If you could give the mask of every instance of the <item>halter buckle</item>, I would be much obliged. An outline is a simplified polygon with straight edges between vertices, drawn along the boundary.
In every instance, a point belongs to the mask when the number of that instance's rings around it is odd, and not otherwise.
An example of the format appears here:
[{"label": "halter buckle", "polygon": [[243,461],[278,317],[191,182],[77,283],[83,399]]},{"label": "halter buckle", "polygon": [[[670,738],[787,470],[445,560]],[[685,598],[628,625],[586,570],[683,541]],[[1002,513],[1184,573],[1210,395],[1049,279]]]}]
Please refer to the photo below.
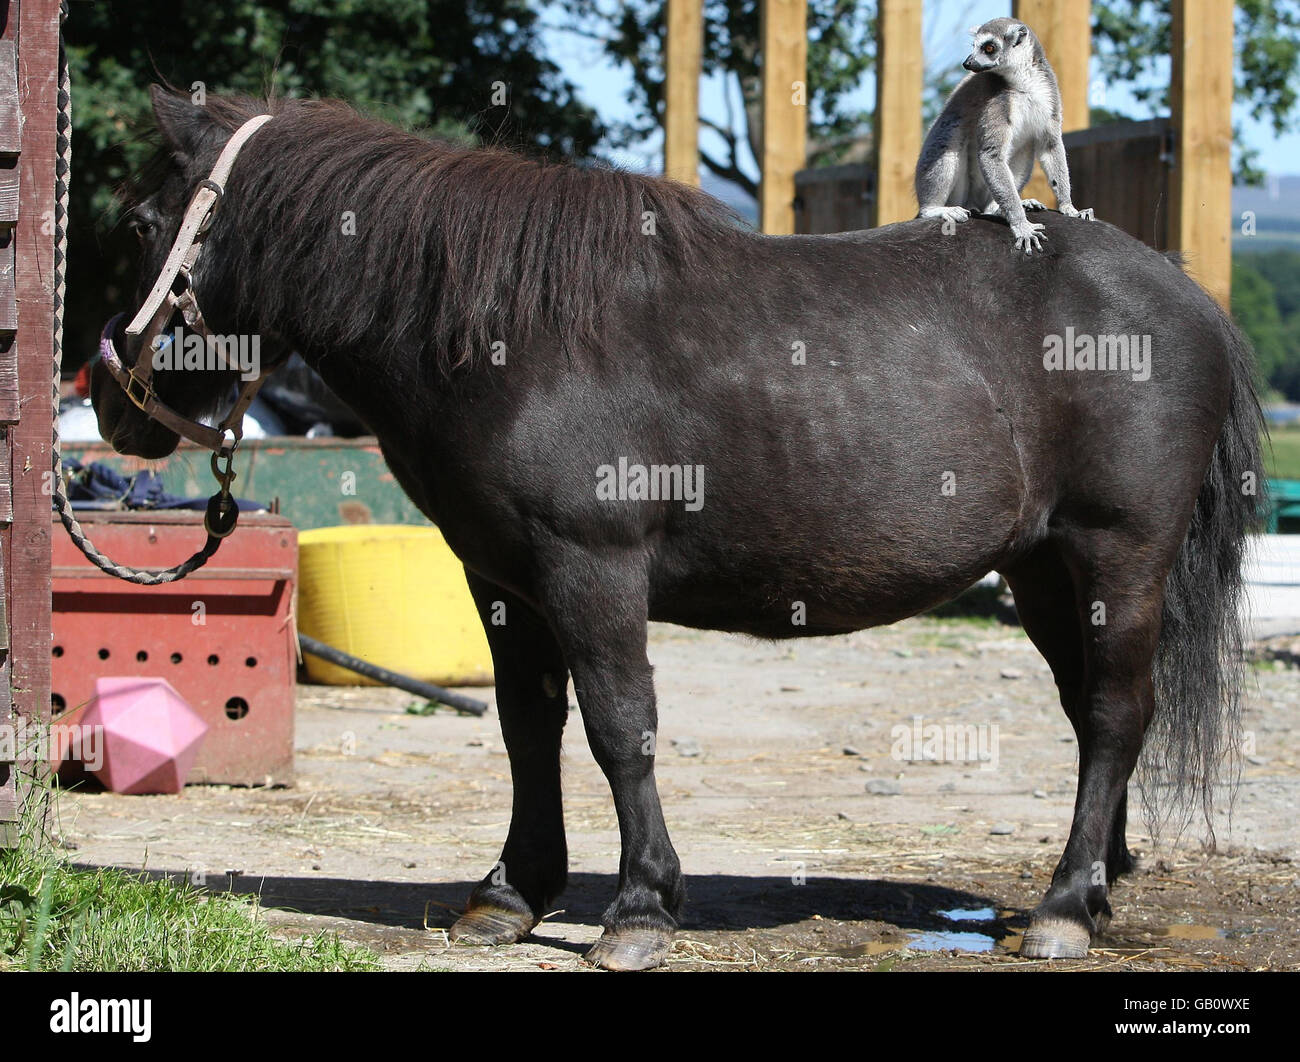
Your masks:
[{"label": "halter buckle", "polygon": [[150,382],[137,376],[133,368],[127,373],[127,377],[123,390],[130,401],[142,411],[147,413],[147,403],[154,398],[154,393]]},{"label": "halter buckle", "polygon": [[204,180],[198,185],[198,189],[207,189],[214,193],[215,197],[213,202],[208,208],[195,234],[196,238],[206,233],[210,227],[224,196],[224,187],[210,178]]}]

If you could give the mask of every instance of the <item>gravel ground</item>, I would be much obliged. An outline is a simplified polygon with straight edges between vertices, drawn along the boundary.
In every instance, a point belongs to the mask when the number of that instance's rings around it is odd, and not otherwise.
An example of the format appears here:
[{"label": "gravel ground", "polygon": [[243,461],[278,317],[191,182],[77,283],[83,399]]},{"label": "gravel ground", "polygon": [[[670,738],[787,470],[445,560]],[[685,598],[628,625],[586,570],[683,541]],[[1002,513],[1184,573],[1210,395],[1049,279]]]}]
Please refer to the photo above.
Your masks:
[{"label": "gravel ground", "polygon": [[[661,700],[659,783],[668,823],[687,876],[689,902],[669,969],[1037,969],[1300,969],[1300,846],[1293,815],[1300,802],[1300,645],[1281,637],[1260,646],[1244,721],[1253,742],[1230,817],[1225,806],[1216,820],[1217,851],[1207,851],[1198,828],[1154,842],[1139,816],[1130,825],[1130,843],[1141,855],[1139,870],[1113,890],[1114,922],[1086,961],[1045,963],[1020,960],[1013,954],[1028,913],[1043,892],[1069,831],[1078,755],[1048,670],[1019,628],[990,621],[920,618],[844,637],[776,643],[655,625],[650,646]],[[288,933],[326,928],[374,948],[393,969],[577,969],[617,884],[618,838],[611,800],[575,716],[565,736],[565,791],[571,869],[569,890],[530,941],[498,949],[448,948],[445,934],[474,882],[493,866],[506,832],[510,802],[508,765],[495,718],[409,714],[410,696],[388,689],[302,686],[297,701],[297,784],[281,790],[191,786],[180,798],[68,792],[61,799],[61,834],[77,861],[202,875],[208,887],[260,893],[266,916]],[[918,724],[974,728],[975,746],[961,759],[909,762],[897,758]]]}]

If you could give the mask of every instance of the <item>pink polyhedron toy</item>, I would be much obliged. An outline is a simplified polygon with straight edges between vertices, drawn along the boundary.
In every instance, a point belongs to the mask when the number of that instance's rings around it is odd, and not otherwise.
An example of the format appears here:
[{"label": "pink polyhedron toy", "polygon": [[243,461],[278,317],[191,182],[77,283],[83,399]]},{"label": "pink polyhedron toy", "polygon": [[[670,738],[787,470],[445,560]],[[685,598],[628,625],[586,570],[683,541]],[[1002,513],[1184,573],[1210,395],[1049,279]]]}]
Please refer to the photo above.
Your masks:
[{"label": "pink polyhedron toy", "polygon": [[[92,735],[99,741],[100,766],[87,765],[107,789],[124,794],[180,793],[209,727],[164,678],[106,677],[95,681],[95,696],[81,718],[83,742]],[[90,759],[83,744],[82,759]]]}]

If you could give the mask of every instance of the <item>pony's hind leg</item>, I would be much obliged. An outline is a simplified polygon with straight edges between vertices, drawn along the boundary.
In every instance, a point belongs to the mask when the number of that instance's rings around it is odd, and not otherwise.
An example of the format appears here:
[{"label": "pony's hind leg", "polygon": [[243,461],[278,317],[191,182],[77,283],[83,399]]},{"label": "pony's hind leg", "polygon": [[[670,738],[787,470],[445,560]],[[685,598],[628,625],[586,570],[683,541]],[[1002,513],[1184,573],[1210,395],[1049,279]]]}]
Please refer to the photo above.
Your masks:
[{"label": "pony's hind leg", "polygon": [[[1018,615],[1024,630],[1051,668],[1061,704],[1079,742],[1083,739],[1081,726],[1085,667],[1083,623],[1092,621],[1093,613],[1089,609],[1086,617],[1077,602],[1073,579],[1055,543],[1045,542],[1024,559],[1002,573],[1013,593]],[[1108,884],[1134,868],[1126,840],[1127,795],[1121,801],[1112,825],[1107,860]]]},{"label": "pony's hind leg", "polygon": [[1136,867],[1136,862],[1127,842],[1127,791],[1122,798],[1112,826],[1106,867],[1108,885],[1113,884],[1121,876],[1129,873]]},{"label": "pony's hind leg", "polygon": [[491,872],[473,889],[467,908],[450,931],[452,940],[470,944],[508,944],[524,938],[540,922],[550,902],[563,891],[567,875],[567,856],[563,820],[560,769],[560,745],[567,714],[568,673],[558,645],[544,620],[523,601],[467,572],[468,581],[487,634],[494,664],[497,707],[512,774],[513,811],[501,858]]},{"label": "pony's hind leg", "polygon": [[1083,652],[1082,681],[1074,697],[1061,690],[1079,740],[1080,774],[1071,833],[1047,894],[1032,914],[1021,949],[1022,956],[1041,958],[1084,958],[1092,937],[1109,915],[1108,885],[1129,860],[1122,833],[1127,784],[1137,762],[1145,732],[1154,712],[1152,664],[1160,634],[1164,579],[1168,569],[1150,546],[1155,534],[1134,538],[1111,530],[1078,531],[1063,553],[1075,587],[1073,599]]}]

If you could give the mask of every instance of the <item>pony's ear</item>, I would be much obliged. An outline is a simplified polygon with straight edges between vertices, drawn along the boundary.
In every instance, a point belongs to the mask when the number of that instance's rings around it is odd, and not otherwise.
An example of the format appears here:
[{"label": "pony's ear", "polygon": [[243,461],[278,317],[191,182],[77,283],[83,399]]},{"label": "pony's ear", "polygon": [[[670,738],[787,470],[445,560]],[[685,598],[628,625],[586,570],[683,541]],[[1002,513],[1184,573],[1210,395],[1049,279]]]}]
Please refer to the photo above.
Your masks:
[{"label": "pony's ear", "polygon": [[201,142],[203,131],[212,120],[211,116],[201,107],[195,105],[188,96],[172,92],[154,83],[150,88],[151,102],[157,124],[167,145],[179,154],[188,158],[194,157]]}]

